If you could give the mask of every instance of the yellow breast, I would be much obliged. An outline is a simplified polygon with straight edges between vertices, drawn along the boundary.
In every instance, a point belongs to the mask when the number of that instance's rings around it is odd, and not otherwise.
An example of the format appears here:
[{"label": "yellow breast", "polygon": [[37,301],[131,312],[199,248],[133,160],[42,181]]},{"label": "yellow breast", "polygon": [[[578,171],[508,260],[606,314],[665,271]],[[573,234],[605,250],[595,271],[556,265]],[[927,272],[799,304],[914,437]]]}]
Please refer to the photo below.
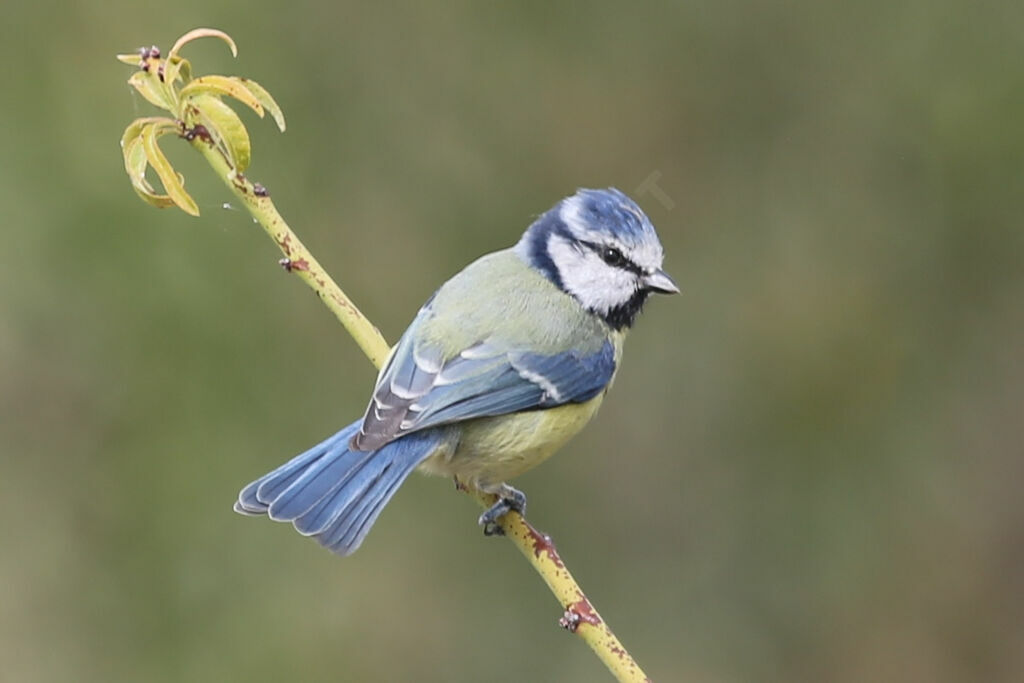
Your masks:
[{"label": "yellow breast", "polygon": [[529,411],[517,414],[471,420],[461,425],[461,436],[454,452],[443,450],[430,457],[419,466],[426,473],[458,477],[459,481],[474,488],[489,490],[525,472],[549,457],[585,426],[597,412],[606,392],[602,392],[586,403],[564,405],[553,409]]}]

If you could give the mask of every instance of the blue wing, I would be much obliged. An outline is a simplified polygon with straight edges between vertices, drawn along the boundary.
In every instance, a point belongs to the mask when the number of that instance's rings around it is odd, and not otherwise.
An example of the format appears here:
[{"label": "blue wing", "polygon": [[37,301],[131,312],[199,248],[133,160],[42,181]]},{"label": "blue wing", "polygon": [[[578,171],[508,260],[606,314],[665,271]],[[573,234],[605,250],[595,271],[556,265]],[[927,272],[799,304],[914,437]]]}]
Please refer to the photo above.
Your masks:
[{"label": "blue wing", "polygon": [[614,344],[609,339],[595,352],[569,351],[548,355],[507,348],[489,339],[475,344],[446,361],[439,350],[425,344],[416,344],[411,334],[400,342],[379,380],[372,400],[359,431],[351,443],[358,450],[373,450],[408,433],[431,427],[477,418],[588,401],[603,391],[613,377],[616,365]]}]

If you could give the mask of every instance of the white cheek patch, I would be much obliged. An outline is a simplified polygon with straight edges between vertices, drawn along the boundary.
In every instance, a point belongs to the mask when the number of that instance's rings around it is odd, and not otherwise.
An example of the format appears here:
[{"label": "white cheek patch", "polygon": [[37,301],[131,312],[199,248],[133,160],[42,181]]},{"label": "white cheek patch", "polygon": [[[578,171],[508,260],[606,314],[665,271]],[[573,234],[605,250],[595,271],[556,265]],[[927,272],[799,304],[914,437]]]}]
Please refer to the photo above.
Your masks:
[{"label": "white cheek patch", "polygon": [[606,264],[596,253],[589,249],[581,248],[570,243],[563,237],[553,234],[548,242],[548,252],[558,271],[565,290],[574,296],[587,308],[602,314],[606,314],[613,309],[628,302],[635,293],[637,285],[636,278],[632,273]]}]

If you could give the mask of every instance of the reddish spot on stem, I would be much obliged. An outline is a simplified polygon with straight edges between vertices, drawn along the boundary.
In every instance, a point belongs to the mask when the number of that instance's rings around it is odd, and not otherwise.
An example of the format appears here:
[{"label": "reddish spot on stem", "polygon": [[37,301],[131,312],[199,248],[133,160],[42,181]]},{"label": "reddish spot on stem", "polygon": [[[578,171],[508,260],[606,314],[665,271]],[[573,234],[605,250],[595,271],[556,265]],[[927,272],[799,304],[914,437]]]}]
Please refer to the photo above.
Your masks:
[{"label": "reddish spot on stem", "polygon": [[[572,633],[576,632],[581,622],[585,622],[595,627],[599,626],[602,622],[589,601],[582,593],[578,592],[580,599],[575,602],[568,605],[562,617],[559,621],[559,625]],[[621,657],[625,654],[621,649],[616,648],[613,651]]]},{"label": "reddish spot on stem", "polygon": [[541,553],[545,553],[551,562],[560,568],[564,568],[564,564],[560,557],[550,536],[539,531],[533,527],[524,518],[523,523],[526,527],[532,542],[535,557],[540,557]]},{"label": "reddish spot on stem", "polygon": [[280,240],[277,240],[277,242],[282,251],[287,255],[290,256],[291,252],[291,234],[285,234],[284,238]]},{"label": "reddish spot on stem", "polygon": [[282,258],[278,263],[283,267],[286,272],[301,271],[309,271],[309,262],[305,259],[301,259],[293,260],[289,258]]}]

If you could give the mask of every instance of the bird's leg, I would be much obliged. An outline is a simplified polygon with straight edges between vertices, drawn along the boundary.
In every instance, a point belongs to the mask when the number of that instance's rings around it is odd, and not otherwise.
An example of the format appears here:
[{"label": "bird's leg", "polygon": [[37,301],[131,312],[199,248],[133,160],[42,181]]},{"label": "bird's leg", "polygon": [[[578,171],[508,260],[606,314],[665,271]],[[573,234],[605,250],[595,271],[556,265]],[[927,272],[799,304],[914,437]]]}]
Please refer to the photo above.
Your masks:
[{"label": "bird's leg", "polygon": [[478,522],[483,527],[485,536],[504,535],[504,530],[497,520],[512,510],[522,515],[525,513],[527,499],[524,493],[508,485],[503,483],[494,491],[498,496],[498,500],[479,517]]}]

